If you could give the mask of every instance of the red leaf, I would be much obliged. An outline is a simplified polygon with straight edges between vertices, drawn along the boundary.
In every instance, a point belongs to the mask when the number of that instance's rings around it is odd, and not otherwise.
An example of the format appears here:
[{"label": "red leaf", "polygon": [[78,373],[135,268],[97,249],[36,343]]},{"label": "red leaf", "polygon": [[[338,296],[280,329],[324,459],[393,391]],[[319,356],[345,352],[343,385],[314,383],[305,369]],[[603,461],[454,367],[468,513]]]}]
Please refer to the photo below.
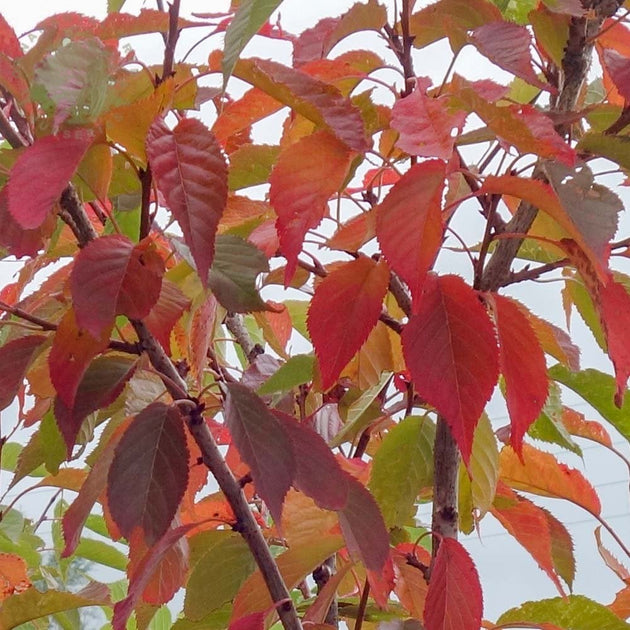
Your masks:
[{"label": "red leaf", "polygon": [[127,597],[115,604],[112,625],[114,630],[126,630],[127,621],[154,573],[166,554],[181,538],[197,525],[189,524],[168,530],[144,557],[130,581]]},{"label": "red leaf", "polygon": [[505,380],[507,404],[511,423],[511,434],[510,443],[516,452],[520,454],[523,437],[529,427],[536,419],[542,410],[548,395],[548,379],[544,354],[533,329],[525,313],[525,308],[514,300],[497,294],[487,294],[486,298],[492,307],[498,334],[500,352],[499,357],[500,368]]},{"label": "red leaf", "polygon": [[575,371],[580,369],[580,350],[572,341],[570,336],[563,330],[528,311],[527,316],[544,351],[563,363],[572,370]]},{"label": "red leaf", "polygon": [[79,542],[83,527],[96,502],[106,487],[109,469],[114,456],[114,451],[130,421],[126,421],[116,429],[104,448],[100,451],[99,456],[92,467],[77,496],[64,515],[62,523],[63,534],[65,546],[61,556],[65,558],[73,554]]},{"label": "red leaf", "polygon": [[92,359],[98,355],[108,346],[110,329],[104,329],[99,338],[95,338],[87,331],[78,327],[74,310],[70,309],[61,319],[54,337],[48,361],[50,372],[50,377],[59,397],[67,407],[73,408],[78,386]]},{"label": "red leaf", "polygon": [[568,432],[573,435],[594,441],[607,447],[612,447],[612,440],[607,430],[599,422],[591,420],[586,420],[583,414],[564,406],[561,420]]},{"label": "red leaf", "polygon": [[408,285],[414,300],[414,311],[418,310],[426,275],[433,264],[442,242],[443,234],[443,226],[441,214],[441,203],[446,169],[444,162],[433,160],[412,166],[392,188],[386,198],[376,209],[377,215],[376,233],[383,252],[392,268]]},{"label": "red leaf", "polygon": [[296,464],[290,440],[283,426],[256,394],[242,384],[234,383],[227,385],[228,393],[225,405],[225,417],[235,445],[244,462],[250,467],[252,476],[257,492],[266,503],[276,523],[280,522],[284,498],[295,477],[296,471]]},{"label": "red leaf", "polygon": [[295,271],[298,256],[302,249],[302,242],[307,231],[318,226],[328,209],[328,200],[340,190],[345,180],[353,155],[344,144],[327,131],[321,131],[305,137],[285,149],[280,155],[270,177],[270,201],[273,206],[277,216],[276,226],[280,240],[281,251],[288,261],[285,277],[285,285],[289,284]]},{"label": "red leaf", "polygon": [[191,302],[183,293],[176,284],[166,279],[163,279],[158,299],[149,313],[144,319],[144,322],[150,331],[167,352],[170,356],[170,335],[175,325],[182,315],[190,306]]},{"label": "red leaf", "polygon": [[431,576],[424,609],[424,624],[427,630],[479,630],[483,609],[482,590],[474,563],[463,546],[456,539],[444,538],[440,543]]},{"label": "red leaf", "polygon": [[34,229],[23,229],[16,221],[8,210],[7,186],[0,190],[0,246],[4,247],[13,255],[17,258],[24,256],[35,256],[39,250],[44,247],[44,238],[53,231],[55,222],[52,216],[40,226]]},{"label": "red leaf", "polygon": [[506,21],[499,21],[485,24],[475,29],[471,35],[471,40],[480,52],[498,66],[531,84],[545,90],[552,92],[556,91],[553,86],[540,80],[537,75],[532,65],[531,48],[532,42],[530,32],[525,26]]},{"label": "red leaf", "polygon": [[171,132],[162,119],[157,119],[149,130],[146,149],[158,187],[173,215],[179,224],[196,265],[198,274],[205,287],[214,255],[214,242],[218,224],[227,201],[227,166],[219,145],[214,136],[203,123],[196,119],[190,118],[181,120]]},{"label": "red leaf", "polygon": [[73,268],[70,281],[78,325],[97,337],[107,328],[112,327],[116,314],[124,314],[133,319],[141,319],[149,313],[157,301],[160,293],[164,268],[162,259],[155,250],[155,245],[148,239],[135,246],[127,237],[120,235],[110,235],[95,239],[79,252]]},{"label": "red leaf", "polygon": [[[155,32],[167,33],[169,29],[169,17],[168,13],[154,9],[141,9],[138,15],[116,12],[112,12],[101,22],[97,22],[95,33],[102,40],[115,39],[148,33],[157,33]],[[178,22],[179,29],[196,24],[194,22],[180,18]]]},{"label": "red leaf", "polygon": [[320,508],[331,510],[341,510],[345,508],[348,502],[349,482],[357,482],[343,471],[329,447],[322,437],[305,425],[297,421],[292,417],[277,411],[275,415],[280,421],[290,440],[296,464],[295,486],[305,494],[313,499]]},{"label": "red leaf", "polygon": [[361,347],[378,321],[389,282],[389,271],[386,264],[381,261],[377,263],[364,256],[338,267],[318,285],[308,311],[307,324],[319,363],[324,390],[331,387],[343,369]]},{"label": "red leaf", "polygon": [[348,501],[343,510],[338,511],[339,521],[347,546],[350,552],[359,556],[366,569],[378,572],[382,570],[389,556],[389,535],[376,501],[367,489],[358,481],[346,473],[348,477]]},{"label": "red leaf", "polygon": [[618,407],[622,406],[627,383],[630,373],[630,344],[628,340],[628,332],[630,328],[630,296],[624,286],[620,283],[616,282],[610,273],[608,281],[605,285],[601,284],[596,297],[605,334],[608,348],[608,353],[614,365],[617,386],[615,397],[615,403]]},{"label": "red leaf", "polygon": [[0,410],[4,409],[14,400],[23,381],[25,373],[36,351],[47,338],[40,335],[30,335],[9,341],[0,348]]},{"label": "red leaf", "polygon": [[557,461],[553,455],[540,451],[529,445],[523,443],[522,461],[515,453],[511,447],[504,447],[500,454],[500,478],[513,488],[537,494],[541,496],[566,499],[582,507],[594,515],[599,515],[601,511],[601,505],[596,491],[587,479],[579,471]]},{"label": "red leaf", "polygon": [[392,110],[391,127],[399,132],[399,137],[396,143],[397,147],[409,154],[425,157],[435,157],[448,161],[452,155],[455,138],[453,130],[460,131],[466,116],[464,112],[451,112],[448,105],[448,97],[442,97],[434,98],[427,95],[427,90],[431,84],[430,78],[418,77],[416,81],[416,88],[412,94],[396,102]]},{"label": "red leaf", "polygon": [[363,153],[369,148],[365,135],[364,124],[359,110],[333,86],[318,80],[301,71],[290,68],[273,61],[260,59],[241,59],[236,66],[234,74],[262,90],[309,120],[321,126],[325,126],[332,130],[336,137],[356,152]]},{"label": "red leaf", "polygon": [[564,591],[555,569],[552,552],[552,540],[548,521],[543,510],[527,499],[515,493],[503,483],[499,482],[496,493],[494,505],[491,509],[492,514],[503,526],[528,552],[537,563],[540,568],[548,575],[560,593],[564,596]]},{"label": "red leaf", "polygon": [[122,391],[126,382],[131,378],[137,366],[137,362],[129,358],[121,356],[105,356],[94,359],[87,369],[77,390],[74,406],[69,409],[59,397],[55,399],[54,410],[56,421],[66,443],[68,455],[70,455],[83,422],[88,415],[94,411],[105,408],[117,399]]},{"label": "red leaf", "polygon": [[108,504],[112,516],[123,535],[129,538],[136,527],[141,527],[150,546],[169,529],[187,486],[188,476],[188,455],[183,420],[176,408],[159,402],[151,404],[136,416],[117,445],[108,477]]},{"label": "red leaf", "polygon": [[0,52],[14,59],[20,58],[24,54],[21,47],[19,40],[12,27],[8,23],[4,17],[0,13]]},{"label": "red leaf", "polygon": [[73,175],[92,140],[91,134],[82,129],[83,133],[64,133],[57,136],[47,136],[38,140],[32,145],[22,150],[11,170],[7,185],[8,207],[9,211],[18,224],[25,229],[35,229],[42,225]]},{"label": "red leaf", "polygon": [[189,343],[188,351],[191,371],[200,389],[203,377],[203,370],[207,363],[208,359],[207,353],[212,341],[212,333],[215,323],[216,313],[218,304],[216,299],[213,294],[209,294],[198,308],[193,312],[188,339]]},{"label": "red leaf", "polygon": [[619,93],[626,101],[630,100],[630,60],[625,56],[614,50],[606,48],[600,57],[613,82]]},{"label": "red leaf", "polygon": [[249,614],[234,621],[229,624],[228,630],[264,630],[265,625],[266,611],[262,611]]},{"label": "red leaf", "polygon": [[430,274],[426,279],[424,291],[417,313],[411,317],[402,334],[403,352],[417,392],[445,418],[459,447],[465,462],[469,461],[475,427],[482,412],[493,391],[498,375],[498,350],[494,329],[487,313],[479,301],[476,293],[458,276],[437,276]]}]

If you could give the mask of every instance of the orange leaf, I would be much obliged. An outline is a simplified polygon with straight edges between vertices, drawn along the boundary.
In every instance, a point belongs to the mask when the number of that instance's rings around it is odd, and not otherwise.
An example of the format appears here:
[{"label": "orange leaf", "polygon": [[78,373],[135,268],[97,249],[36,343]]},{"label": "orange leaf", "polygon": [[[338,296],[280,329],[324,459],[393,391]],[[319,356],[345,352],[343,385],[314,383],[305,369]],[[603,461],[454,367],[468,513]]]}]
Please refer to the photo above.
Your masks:
[{"label": "orange leaf", "polygon": [[32,586],[27,574],[27,568],[26,563],[23,558],[14,554],[4,553],[0,553],[0,602],[15,593],[21,593]]},{"label": "orange leaf", "polygon": [[437,276],[430,274],[427,278],[418,312],[411,317],[402,334],[403,349],[406,362],[413,378],[416,391],[445,418],[459,447],[465,462],[469,462],[475,428],[483,410],[493,391],[498,375],[498,351],[494,329],[486,311],[479,301],[476,293],[458,276]]},{"label": "orange leaf", "polygon": [[524,443],[522,453],[522,462],[511,447],[504,447],[500,454],[500,477],[511,487],[543,496],[566,499],[582,507],[593,515],[599,515],[601,510],[600,502],[595,490],[588,480],[577,470],[573,469],[557,461],[553,455],[540,451]]},{"label": "orange leaf", "polygon": [[331,387],[343,369],[361,347],[376,324],[381,312],[383,299],[387,291],[389,280],[389,271],[387,265],[381,261],[377,263],[369,258],[362,256],[355,260],[338,267],[318,285],[308,311],[307,325],[317,356],[322,377],[322,385],[325,390]]}]

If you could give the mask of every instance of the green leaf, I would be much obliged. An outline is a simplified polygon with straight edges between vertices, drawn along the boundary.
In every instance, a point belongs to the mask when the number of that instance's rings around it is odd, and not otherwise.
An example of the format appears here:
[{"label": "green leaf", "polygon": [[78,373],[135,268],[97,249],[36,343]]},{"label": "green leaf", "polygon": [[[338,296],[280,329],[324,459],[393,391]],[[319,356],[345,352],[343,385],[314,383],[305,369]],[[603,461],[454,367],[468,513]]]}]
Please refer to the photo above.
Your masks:
[{"label": "green leaf", "polygon": [[230,155],[230,164],[228,178],[228,188],[233,191],[248,187],[267,183],[272,169],[280,152],[280,146],[247,144],[240,147]]},{"label": "green leaf", "polygon": [[560,597],[534,602],[527,602],[520,607],[509,610],[500,617],[496,624],[508,626],[512,623],[533,623],[538,624],[547,623],[569,630],[628,630],[630,625],[619,618],[606,607],[580,595],[571,595],[565,598]]},{"label": "green leaf", "polygon": [[194,620],[200,620],[234,598],[244,580],[253,572],[256,566],[253,556],[243,538],[238,533],[213,530],[201,533],[191,539],[191,562],[193,566],[187,587],[184,605],[184,612],[187,618]]},{"label": "green leaf", "polygon": [[601,324],[599,315],[587,290],[579,278],[575,277],[566,281],[564,290],[570,298],[584,322],[592,333],[595,340],[601,349],[607,353],[607,346],[606,339]]},{"label": "green leaf", "polygon": [[267,306],[258,293],[256,286],[256,280],[259,274],[269,270],[267,258],[260,250],[250,243],[236,236],[230,235],[220,235],[216,238],[214,259],[209,276],[209,285],[216,298],[228,311],[241,313],[259,310],[267,310]]},{"label": "green leaf", "polygon": [[609,159],[626,170],[630,170],[630,137],[626,136],[612,135],[607,135],[604,133],[595,133],[591,132],[585,134],[580,140],[577,146],[578,151],[585,151],[595,155]]},{"label": "green leaf", "polygon": [[107,10],[108,14],[117,12],[121,10],[126,1],[127,0],[107,0]]},{"label": "green leaf", "polygon": [[473,441],[471,458],[469,466],[470,476],[463,465],[460,465],[459,476],[459,503],[460,525],[461,530],[466,533],[471,533],[474,526],[472,515],[473,508],[477,508],[479,520],[489,510],[494,499],[498,478],[498,465],[499,457],[497,441],[488,416],[483,413],[475,430]]},{"label": "green leaf", "polygon": [[76,594],[52,590],[42,593],[32,587],[21,593],[13,595],[4,600],[0,612],[0,628],[13,628],[29,621],[60,612],[88,606],[100,606],[109,604],[109,590],[104,584],[92,583]]},{"label": "green leaf", "polygon": [[295,355],[285,363],[270,377],[258,388],[258,395],[264,395],[279,392],[287,392],[299,385],[310,381],[313,377],[313,371],[315,363],[315,357],[312,355]]},{"label": "green leaf", "polygon": [[113,546],[102,541],[89,538],[82,538],[76,549],[75,554],[76,555],[96,563],[103,565],[122,571],[126,571],[128,560],[127,556]]},{"label": "green leaf", "polygon": [[247,44],[264,24],[276,8],[281,4],[282,0],[244,0],[239,3],[237,12],[226,30],[222,66],[224,89],[234,69],[236,63],[241,53]]},{"label": "green leaf", "polygon": [[185,619],[180,619],[172,626],[172,630],[223,630],[229,626],[232,609],[232,605],[226,605],[221,608],[211,613],[200,620],[196,621]]},{"label": "green leaf", "polygon": [[620,409],[614,403],[616,387],[614,377],[613,377],[594,369],[588,369],[577,372],[572,372],[558,363],[548,371],[551,378],[568,387],[578,394],[586,401],[620,432],[626,439],[630,440],[630,397],[626,397]]},{"label": "green leaf", "polygon": [[527,431],[530,437],[546,442],[556,444],[581,456],[582,456],[582,451],[579,445],[574,441],[564,425],[562,420],[563,412],[563,408],[560,389],[557,384],[551,383],[547,400],[540,415]]},{"label": "green leaf", "polygon": [[17,466],[18,458],[24,447],[16,442],[7,442],[2,447],[0,451],[0,469],[7,471],[14,472]]},{"label": "green leaf", "polygon": [[433,466],[432,455],[435,436],[435,423],[427,416],[408,416],[388,432],[374,457],[369,487],[379,505],[387,527],[407,525],[414,512],[414,502],[421,490],[433,484]]}]

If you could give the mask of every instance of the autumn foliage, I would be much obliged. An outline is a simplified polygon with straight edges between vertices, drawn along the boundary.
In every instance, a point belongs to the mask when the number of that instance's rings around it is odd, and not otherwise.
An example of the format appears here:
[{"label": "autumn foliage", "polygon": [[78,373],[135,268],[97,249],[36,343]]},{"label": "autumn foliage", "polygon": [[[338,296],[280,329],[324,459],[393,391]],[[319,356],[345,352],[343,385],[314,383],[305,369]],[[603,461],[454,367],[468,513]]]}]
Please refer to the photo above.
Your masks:
[{"label": "autumn foliage", "polygon": [[[83,628],[79,608],[97,606],[110,627],[261,630],[279,621],[286,629],[413,621],[427,630],[624,628],[630,613],[630,573],[616,556],[630,556],[622,536],[606,521],[593,483],[547,447],[581,453],[579,440],[590,440],[618,458],[610,433],[629,440],[630,277],[622,272],[630,241],[619,227],[629,159],[630,33],[621,3],[596,0],[362,2],[297,34],[285,31],[276,11],[282,0],[235,0],[226,13],[189,14],[186,1],[126,14],[123,0],[110,0],[105,20],[69,13],[50,16],[23,38],[0,16],[0,251],[6,260],[21,260],[19,273],[0,290],[0,380],[2,491],[0,519],[0,630],[30,622]],[[495,620],[483,619],[483,584],[459,533],[483,532],[489,514],[523,547],[558,591],[558,598],[523,603]],[[625,586],[601,603],[572,592],[576,571],[573,542],[567,527],[536,496],[569,501],[583,510],[596,533],[592,543]],[[611,364],[611,375],[580,365],[580,348],[567,330],[576,311]],[[548,279],[545,300],[565,308],[566,328],[514,295],[513,287]],[[133,44],[149,34],[161,36],[160,63],[135,55]],[[54,489],[38,522],[24,516],[32,489]],[[243,52],[250,41],[259,46],[274,39],[291,55],[266,60]],[[459,62],[470,50],[492,70],[482,80],[467,78]],[[592,406],[588,417],[562,402],[568,389]],[[441,80],[423,76],[436,50],[443,51]],[[175,620],[166,605],[181,590],[184,606]],[[418,507],[432,502],[432,523],[418,523]],[[508,425],[487,405],[503,399]],[[50,541],[37,529],[52,517]],[[76,573],[88,560],[90,578]]]}]

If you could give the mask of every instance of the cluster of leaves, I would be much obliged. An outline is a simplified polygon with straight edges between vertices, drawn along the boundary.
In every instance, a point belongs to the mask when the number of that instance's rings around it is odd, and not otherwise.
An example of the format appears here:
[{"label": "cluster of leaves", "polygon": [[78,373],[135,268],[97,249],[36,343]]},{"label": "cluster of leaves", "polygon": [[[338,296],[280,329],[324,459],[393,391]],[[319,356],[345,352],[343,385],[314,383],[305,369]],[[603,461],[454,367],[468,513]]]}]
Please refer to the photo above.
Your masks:
[{"label": "cluster of leaves", "polygon": [[[79,607],[102,606],[114,629],[171,623],[166,603],[184,587],[184,609],[174,628],[263,629],[279,615],[287,630],[306,622],[327,628],[333,611],[357,624],[412,617],[428,630],[518,626],[568,629],[587,618],[591,627],[627,628],[630,587],[624,587],[609,607],[570,593],[575,575],[572,539],[564,524],[524,493],[565,499],[584,509],[626,547],[602,517],[598,495],[585,477],[531,443],[532,437],[580,453],[576,438],[593,440],[617,456],[606,428],[562,404],[560,385],[574,390],[629,440],[627,384],[630,373],[630,278],[610,267],[615,256],[627,256],[630,239],[613,242],[622,205],[617,195],[598,181],[587,163],[598,156],[628,170],[629,31],[611,3],[560,1],[496,4],[488,0],[440,0],[421,9],[404,0],[400,17],[377,0],[356,4],[340,17],[326,18],[296,37],[268,20],[281,0],[240,0],[229,13],[180,17],[178,0],[165,12],[147,9],[134,16],[113,1],[103,22],[77,14],[54,15],[37,25],[37,39],[25,46],[0,15],[0,243],[4,257],[26,258],[15,281],[0,290],[0,409],[14,404],[16,423],[1,437],[2,467],[12,473],[7,493],[19,484],[60,489],[53,529],[56,563],[46,564],[37,527],[10,504],[0,517],[0,629],[50,616],[65,627],[77,625]],[[473,561],[455,535],[476,528],[489,513],[528,551],[562,596],[507,611],[496,623],[483,622],[482,590]],[[579,351],[568,334],[499,289],[556,273],[567,315],[576,309],[614,365],[614,377],[579,365]],[[414,59],[445,38],[456,58],[467,45],[511,76],[509,86],[448,73],[439,87],[413,71]],[[124,572],[122,580],[107,585],[92,579],[79,590],[67,586],[72,561],[78,557]],[[150,67],[120,45],[122,39],[152,33],[164,35],[164,64]],[[254,35],[277,39],[292,50],[292,64],[241,56]],[[432,538],[414,520],[419,504],[441,495],[450,478],[457,487],[449,505],[435,505]],[[505,397],[510,425],[496,432],[484,408],[497,387]],[[207,46],[204,62],[178,61],[178,36],[201,29],[196,52]],[[464,276],[437,273],[436,260],[449,249],[469,261]],[[383,49],[334,52],[341,41],[371,31]],[[279,113],[283,120],[275,145],[255,141],[257,124]],[[474,214],[481,219],[477,240],[466,244],[454,231],[457,219]],[[307,577],[333,559],[337,570],[312,593]],[[591,85],[582,85],[593,46],[604,74]],[[630,575],[601,542],[596,542],[608,566],[628,585]],[[404,85],[387,84],[375,74],[399,63]],[[25,445],[11,438],[18,429],[29,431]],[[450,464],[435,452],[455,454]]]}]

